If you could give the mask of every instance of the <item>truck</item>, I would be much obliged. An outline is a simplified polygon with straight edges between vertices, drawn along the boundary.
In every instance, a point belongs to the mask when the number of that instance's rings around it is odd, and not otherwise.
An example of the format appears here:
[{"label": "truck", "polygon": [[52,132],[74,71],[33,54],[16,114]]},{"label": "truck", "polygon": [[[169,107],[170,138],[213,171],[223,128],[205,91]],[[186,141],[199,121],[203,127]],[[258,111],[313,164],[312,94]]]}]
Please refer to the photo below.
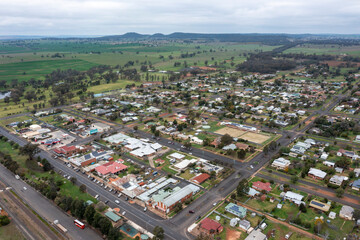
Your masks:
[{"label": "truck", "polygon": [[54,225],[58,228],[63,232],[66,233],[68,231],[65,227],[60,224],[58,220],[55,220],[54,223]]}]

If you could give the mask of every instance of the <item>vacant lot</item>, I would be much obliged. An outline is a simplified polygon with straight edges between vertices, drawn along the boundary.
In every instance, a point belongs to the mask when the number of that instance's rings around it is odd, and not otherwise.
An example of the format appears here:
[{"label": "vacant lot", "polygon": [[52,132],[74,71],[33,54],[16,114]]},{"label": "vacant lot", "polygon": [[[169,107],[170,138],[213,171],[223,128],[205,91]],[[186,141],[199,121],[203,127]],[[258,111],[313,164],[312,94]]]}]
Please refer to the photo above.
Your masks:
[{"label": "vacant lot", "polygon": [[261,144],[270,138],[271,137],[263,134],[250,132],[248,132],[242,135],[241,136],[242,139],[247,140],[251,142],[258,143],[256,144]]},{"label": "vacant lot", "polygon": [[224,128],[217,130],[215,133],[223,135],[228,134],[232,137],[237,137],[235,138],[239,137],[245,133],[245,131],[238,129],[231,128],[227,127],[224,127]]}]

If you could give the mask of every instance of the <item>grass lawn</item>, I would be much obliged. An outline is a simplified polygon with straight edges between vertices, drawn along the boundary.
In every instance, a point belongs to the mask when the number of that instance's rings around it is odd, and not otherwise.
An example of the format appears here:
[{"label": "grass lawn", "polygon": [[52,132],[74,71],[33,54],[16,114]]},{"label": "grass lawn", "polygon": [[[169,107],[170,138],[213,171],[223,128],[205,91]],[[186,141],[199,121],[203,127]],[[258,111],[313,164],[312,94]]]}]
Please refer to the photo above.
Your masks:
[{"label": "grass lawn", "polygon": [[276,208],[272,213],[275,217],[276,216],[281,219],[291,219],[295,217],[298,213],[299,212],[299,208],[294,204],[292,203],[286,202],[283,205],[282,209],[280,209]]},{"label": "grass lawn", "polygon": [[31,117],[25,116],[18,116],[20,117],[16,117],[7,119],[3,119],[0,121],[0,125],[4,127],[6,127],[6,125],[7,125],[14,122],[22,122],[26,120],[32,119]]},{"label": "grass lawn", "polygon": [[14,222],[9,222],[11,223],[5,226],[1,226],[0,229],[0,239],[5,240],[24,240],[26,239],[23,235],[21,231],[17,228]]},{"label": "grass lawn", "polygon": [[136,86],[140,85],[141,83],[133,81],[125,80],[117,80],[119,81],[115,83],[103,84],[97,86],[93,86],[88,88],[88,91],[96,93],[101,93],[113,90],[125,89],[126,85],[130,85],[134,83],[135,83]]},{"label": "grass lawn", "polygon": [[254,208],[255,209],[265,212],[271,212],[273,208],[277,205],[277,202],[271,203],[270,202],[265,200],[264,202],[256,199],[250,199],[246,204]]},{"label": "grass lawn", "polygon": [[180,178],[181,177],[187,180],[188,180],[196,175],[193,174],[189,172],[191,171],[189,170],[188,168],[185,172],[180,174]]}]

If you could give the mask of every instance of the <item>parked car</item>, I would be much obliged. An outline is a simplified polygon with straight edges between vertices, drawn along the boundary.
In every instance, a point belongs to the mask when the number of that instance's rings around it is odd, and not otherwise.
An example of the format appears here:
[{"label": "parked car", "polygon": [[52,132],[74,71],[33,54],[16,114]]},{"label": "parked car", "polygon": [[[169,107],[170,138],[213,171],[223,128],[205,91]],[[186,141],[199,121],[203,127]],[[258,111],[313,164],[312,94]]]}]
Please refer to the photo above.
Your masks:
[{"label": "parked car", "polygon": [[120,204],[119,200],[115,200],[116,205],[117,204]]},{"label": "parked car", "polygon": [[192,210],[189,210],[189,214],[190,213],[192,214],[196,212]]}]

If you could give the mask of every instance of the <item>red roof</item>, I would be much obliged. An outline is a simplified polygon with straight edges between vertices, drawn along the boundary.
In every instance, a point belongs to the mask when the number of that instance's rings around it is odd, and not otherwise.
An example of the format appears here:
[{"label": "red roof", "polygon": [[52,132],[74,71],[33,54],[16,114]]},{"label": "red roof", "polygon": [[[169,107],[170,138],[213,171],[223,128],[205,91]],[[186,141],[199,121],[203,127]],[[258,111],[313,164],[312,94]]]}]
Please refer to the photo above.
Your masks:
[{"label": "red roof", "polygon": [[200,184],[209,178],[210,178],[210,175],[206,173],[203,173],[193,178],[192,181],[198,184]]},{"label": "red roof", "polygon": [[257,190],[261,191],[264,190],[268,192],[272,191],[271,190],[270,182],[262,183],[264,182],[258,181],[257,182],[253,182],[253,183],[252,187]]},{"label": "red roof", "polygon": [[212,230],[216,232],[221,232],[223,228],[221,224],[209,218],[205,218],[202,222],[201,220],[201,226],[202,228],[207,230],[210,231]]},{"label": "red roof", "polygon": [[121,163],[115,162],[110,162],[95,168],[96,171],[101,174],[104,175],[111,173],[113,173],[114,174],[119,172],[128,168],[129,167]]}]

